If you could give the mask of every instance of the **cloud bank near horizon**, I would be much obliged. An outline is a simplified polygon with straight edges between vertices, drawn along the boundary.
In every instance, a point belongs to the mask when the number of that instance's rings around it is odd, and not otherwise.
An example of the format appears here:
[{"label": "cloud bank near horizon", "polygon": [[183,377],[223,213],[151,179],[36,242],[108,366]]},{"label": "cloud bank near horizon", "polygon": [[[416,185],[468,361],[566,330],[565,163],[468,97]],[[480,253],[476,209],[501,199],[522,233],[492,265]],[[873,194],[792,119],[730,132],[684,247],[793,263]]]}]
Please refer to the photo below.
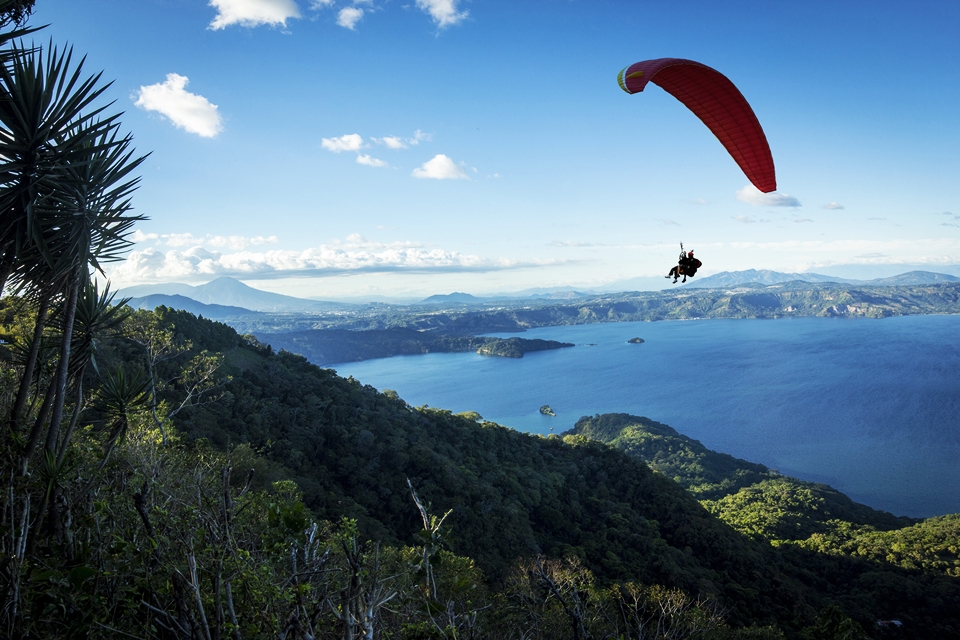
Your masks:
[{"label": "cloud bank near horizon", "polygon": [[[369,240],[357,234],[350,235],[345,241],[299,250],[247,251],[248,246],[277,242],[276,237],[209,236],[200,238],[187,234],[141,234],[136,240],[143,242],[154,241],[158,246],[132,251],[127,259],[109,271],[110,278],[121,285],[228,276],[262,279],[327,276],[366,273],[452,273],[501,271],[548,266],[566,261],[521,261],[502,258],[489,259],[409,242],[382,243]],[[220,247],[235,249],[231,252],[221,252]],[[172,248],[166,251],[159,249],[160,244]]]}]

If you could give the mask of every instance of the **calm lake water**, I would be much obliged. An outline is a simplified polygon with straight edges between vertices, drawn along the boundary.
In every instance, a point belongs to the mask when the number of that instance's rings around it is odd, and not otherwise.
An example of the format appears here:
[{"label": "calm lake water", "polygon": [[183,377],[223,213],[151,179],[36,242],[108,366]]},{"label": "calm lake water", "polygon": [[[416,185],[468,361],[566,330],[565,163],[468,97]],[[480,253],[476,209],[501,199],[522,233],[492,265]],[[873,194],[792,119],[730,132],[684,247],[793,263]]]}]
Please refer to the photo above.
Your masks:
[{"label": "calm lake water", "polygon": [[[426,404],[455,411],[477,411],[486,419],[524,431],[545,434],[569,430],[580,416],[623,411],[662,422],[718,451],[763,464],[793,477],[830,484],[859,502],[900,515],[923,517],[960,512],[960,316],[912,316],[878,320],[809,318],[766,320],[708,320],[598,324],[541,328],[521,334],[526,338],[543,338],[575,343],[577,347],[528,354],[522,359],[484,357],[472,353],[407,356],[331,366],[340,373],[380,389],[395,389],[411,406]],[[548,403],[558,416],[541,416],[538,408]],[[643,344],[627,344],[633,336],[645,339]]]}]

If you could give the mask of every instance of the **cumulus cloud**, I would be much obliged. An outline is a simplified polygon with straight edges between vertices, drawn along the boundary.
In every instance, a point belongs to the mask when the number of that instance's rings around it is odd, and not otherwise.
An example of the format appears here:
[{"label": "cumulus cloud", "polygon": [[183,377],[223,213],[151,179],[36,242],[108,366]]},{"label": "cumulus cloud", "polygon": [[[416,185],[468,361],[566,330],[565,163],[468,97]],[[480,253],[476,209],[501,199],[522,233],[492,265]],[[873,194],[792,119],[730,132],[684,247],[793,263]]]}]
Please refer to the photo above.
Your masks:
[{"label": "cumulus cloud", "polygon": [[214,137],[223,130],[222,120],[217,105],[210,103],[205,97],[188,92],[185,88],[189,82],[188,77],[173,73],[166,75],[166,82],[145,86],[141,86],[135,97],[134,105],[148,111],[154,111],[169,119],[176,127],[203,137]]},{"label": "cumulus cloud", "polygon": [[845,206],[836,202],[829,202],[822,205],[822,209],[833,210],[841,210],[845,209]]},{"label": "cumulus cloud", "polygon": [[212,30],[219,30],[231,25],[236,24],[247,27],[256,27],[261,25],[286,26],[286,20],[293,18],[300,18],[298,6],[294,0],[210,0],[208,5],[217,9],[217,14],[208,28]]},{"label": "cumulus cloud", "polygon": [[339,11],[338,15],[337,24],[350,30],[354,30],[357,23],[363,18],[364,10],[358,7],[345,7]]},{"label": "cumulus cloud", "polygon": [[764,193],[760,191],[752,185],[748,185],[736,193],[736,199],[754,206],[779,207],[800,207],[802,203],[796,198],[786,194],[776,193]]},{"label": "cumulus cloud", "polygon": [[416,6],[429,15],[430,15],[439,28],[443,28],[456,25],[466,19],[469,13],[468,11],[457,11],[458,0],[416,0]]},{"label": "cumulus cloud", "polygon": [[356,161],[360,164],[375,167],[385,167],[389,165],[384,161],[374,158],[367,154],[358,154]]},{"label": "cumulus cloud", "polygon": [[363,139],[359,134],[347,134],[342,136],[333,138],[322,138],[321,143],[323,148],[336,153],[343,151],[358,151],[364,146]]},{"label": "cumulus cloud", "polygon": [[419,168],[413,170],[412,175],[417,178],[440,179],[470,179],[463,167],[457,164],[450,158],[443,154],[438,154],[433,158],[426,162]]},{"label": "cumulus cloud", "polygon": [[154,247],[132,251],[126,261],[117,265],[110,274],[113,280],[123,283],[169,281],[225,275],[263,278],[310,276],[318,277],[346,274],[400,272],[430,273],[485,272],[534,267],[558,263],[558,261],[526,262],[504,259],[488,259],[410,242],[381,243],[370,241],[354,233],[345,240],[302,250],[238,251],[227,253],[203,246],[161,251]]}]

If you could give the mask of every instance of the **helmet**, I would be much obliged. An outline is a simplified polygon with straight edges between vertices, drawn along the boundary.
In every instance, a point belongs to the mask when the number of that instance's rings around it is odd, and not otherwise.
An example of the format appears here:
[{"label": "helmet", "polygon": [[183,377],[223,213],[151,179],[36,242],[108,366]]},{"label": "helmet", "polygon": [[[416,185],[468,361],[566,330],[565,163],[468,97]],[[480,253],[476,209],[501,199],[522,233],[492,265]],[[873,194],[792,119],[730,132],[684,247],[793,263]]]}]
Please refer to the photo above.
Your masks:
[{"label": "helmet", "polygon": [[692,256],[694,253],[693,249],[692,251],[691,249],[689,252],[688,250],[688,255]]}]

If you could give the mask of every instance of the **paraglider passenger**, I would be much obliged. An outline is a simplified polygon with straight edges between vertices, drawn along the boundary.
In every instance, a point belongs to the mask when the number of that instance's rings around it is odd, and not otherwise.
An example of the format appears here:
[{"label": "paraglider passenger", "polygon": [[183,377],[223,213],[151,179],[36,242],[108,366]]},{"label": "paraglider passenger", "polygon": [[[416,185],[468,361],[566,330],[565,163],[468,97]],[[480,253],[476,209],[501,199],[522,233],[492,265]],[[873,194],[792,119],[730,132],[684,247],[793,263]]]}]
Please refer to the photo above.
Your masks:
[{"label": "paraglider passenger", "polygon": [[698,268],[702,266],[702,262],[695,258],[693,250],[688,252],[683,249],[681,243],[681,252],[679,257],[678,264],[671,269],[666,278],[673,278],[673,283],[676,283],[679,277],[683,276],[682,282],[685,283],[687,277],[694,277]]}]

